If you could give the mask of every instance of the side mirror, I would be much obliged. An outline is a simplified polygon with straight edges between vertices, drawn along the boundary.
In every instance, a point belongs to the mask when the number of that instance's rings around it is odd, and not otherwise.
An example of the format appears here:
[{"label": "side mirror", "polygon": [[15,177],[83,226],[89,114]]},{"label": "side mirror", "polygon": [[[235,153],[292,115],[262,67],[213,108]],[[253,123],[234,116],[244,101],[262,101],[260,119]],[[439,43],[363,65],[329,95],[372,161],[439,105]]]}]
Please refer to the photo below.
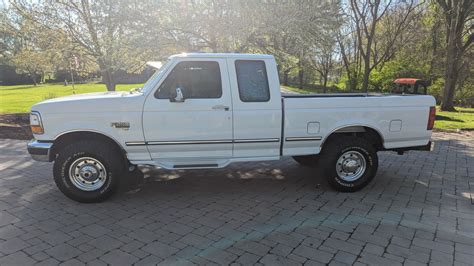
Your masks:
[{"label": "side mirror", "polygon": [[184,102],[185,99],[183,94],[181,88],[177,87],[179,88],[176,88],[176,96],[170,96],[170,102]]}]

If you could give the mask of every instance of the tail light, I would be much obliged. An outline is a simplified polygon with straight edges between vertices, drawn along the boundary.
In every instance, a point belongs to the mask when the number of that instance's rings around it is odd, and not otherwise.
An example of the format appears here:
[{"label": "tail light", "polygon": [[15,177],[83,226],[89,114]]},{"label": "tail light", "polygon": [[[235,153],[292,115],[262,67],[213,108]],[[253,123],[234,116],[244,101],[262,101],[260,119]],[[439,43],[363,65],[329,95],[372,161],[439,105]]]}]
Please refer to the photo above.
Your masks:
[{"label": "tail light", "polygon": [[427,130],[432,130],[434,126],[436,115],[436,108],[435,106],[431,106],[429,111],[429,115],[427,127]]}]

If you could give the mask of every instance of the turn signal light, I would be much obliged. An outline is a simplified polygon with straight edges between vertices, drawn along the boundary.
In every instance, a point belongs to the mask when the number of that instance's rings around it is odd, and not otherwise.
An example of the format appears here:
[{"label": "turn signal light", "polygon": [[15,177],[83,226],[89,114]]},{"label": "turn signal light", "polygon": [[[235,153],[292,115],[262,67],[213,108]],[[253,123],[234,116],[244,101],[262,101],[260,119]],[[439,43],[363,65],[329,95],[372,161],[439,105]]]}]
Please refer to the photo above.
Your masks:
[{"label": "turn signal light", "polygon": [[432,130],[434,126],[436,115],[436,108],[435,106],[431,106],[429,112],[429,117],[427,126],[427,130]]},{"label": "turn signal light", "polygon": [[44,133],[44,129],[43,128],[41,118],[38,112],[31,112],[30,115],[30,127],[33,134],[42,134]]},{"label": "turn signal light", "polygon": [[32,133],[35,134],[43,134],[44,132],[43,128],[40,126],[33,126],[32,124],[31,129]]}]

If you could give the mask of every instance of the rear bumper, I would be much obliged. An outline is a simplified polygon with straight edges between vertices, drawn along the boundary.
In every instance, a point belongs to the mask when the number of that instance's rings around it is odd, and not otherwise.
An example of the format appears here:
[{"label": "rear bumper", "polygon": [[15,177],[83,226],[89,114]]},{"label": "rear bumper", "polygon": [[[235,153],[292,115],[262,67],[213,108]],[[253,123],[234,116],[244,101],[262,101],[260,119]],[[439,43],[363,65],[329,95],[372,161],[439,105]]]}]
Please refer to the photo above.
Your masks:
[{"label": "rear bumper", "polygon": [[51,155],[51,148],[53,144],[52,142],[48,142],[40,141],[33,139],[27,145],[27,149],[32,158],[37,161],[48,162],[52,161],[51,160],[50,153]]},{"label": "rear bumper", "polygon": [[413,147],[414,149],[412,150],[428,151],[432,151],[433,146],[433,142],[429,141],[427,145],[415,147]]},{"label": "rear bumper", "polygon": [[418,146],[407,147],[391,149],[389,150],[397,152],[398,154],[402,154],[407,151],[413,150],[422,151],[432,151],[432,148],[434,143],[431,141],[429,141],[426,145]]}]

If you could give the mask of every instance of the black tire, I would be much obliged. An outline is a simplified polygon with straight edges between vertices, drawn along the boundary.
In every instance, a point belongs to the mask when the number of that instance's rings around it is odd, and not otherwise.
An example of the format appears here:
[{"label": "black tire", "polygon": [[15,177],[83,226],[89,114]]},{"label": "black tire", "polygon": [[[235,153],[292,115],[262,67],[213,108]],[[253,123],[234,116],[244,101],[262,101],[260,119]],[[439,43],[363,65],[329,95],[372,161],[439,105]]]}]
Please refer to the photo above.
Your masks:
[{"label": "black tire", "polygon": [[[343,136],[339,136],[325,145],[321,153],[321,158],[320,162],[323,167],[324,174],[327,181],[331,187],[338,191],[345,192],[354,192],[363,188],[374,178],[378,168],[378,159],[377,152],[373,145],[363,138]],[[357,159],[362,155],[365,162],[365,171],[360,170],[360,174],[361,176],[356,179],[349,181],[340,177],[341,174],[347,179],[344,175],[347,173],[341,169],[342,167],[339,159],[344,160],[341,156],[354,153]],[[339,163],[339,175],[337,168]],[[355,160],[354,162],[358,162],[363,159],[359,160]],[[357,165],[353,167],[358,169]]]},{"label": "black tire", "polygon": [[[119,184],[120,176],[124,171],[124,159],[120,151],[115,147],[103,142],[93,140],[91,141],[82,141],[68,145],[60,151],[55,161],[53,171],[55,183],[60,190],[65,195],[71,199],[83,203],[89,203],[100,202],[106,200],[116,191]],[[101,178],[102,186],[95,190],[87,191],[79,189],[73,182],[70,173],[75,167],[70,169],[71,165],[79,160],[87,157],[91,158],[103,166],[102,171],[105,167],[105,172]]]},{"label": "black tire", "polygon": [[319,156],[317,155],[305,155],[303,156],[293,156],[292,158],[301,165],[307,167],[316,167],[319,159]]}]

